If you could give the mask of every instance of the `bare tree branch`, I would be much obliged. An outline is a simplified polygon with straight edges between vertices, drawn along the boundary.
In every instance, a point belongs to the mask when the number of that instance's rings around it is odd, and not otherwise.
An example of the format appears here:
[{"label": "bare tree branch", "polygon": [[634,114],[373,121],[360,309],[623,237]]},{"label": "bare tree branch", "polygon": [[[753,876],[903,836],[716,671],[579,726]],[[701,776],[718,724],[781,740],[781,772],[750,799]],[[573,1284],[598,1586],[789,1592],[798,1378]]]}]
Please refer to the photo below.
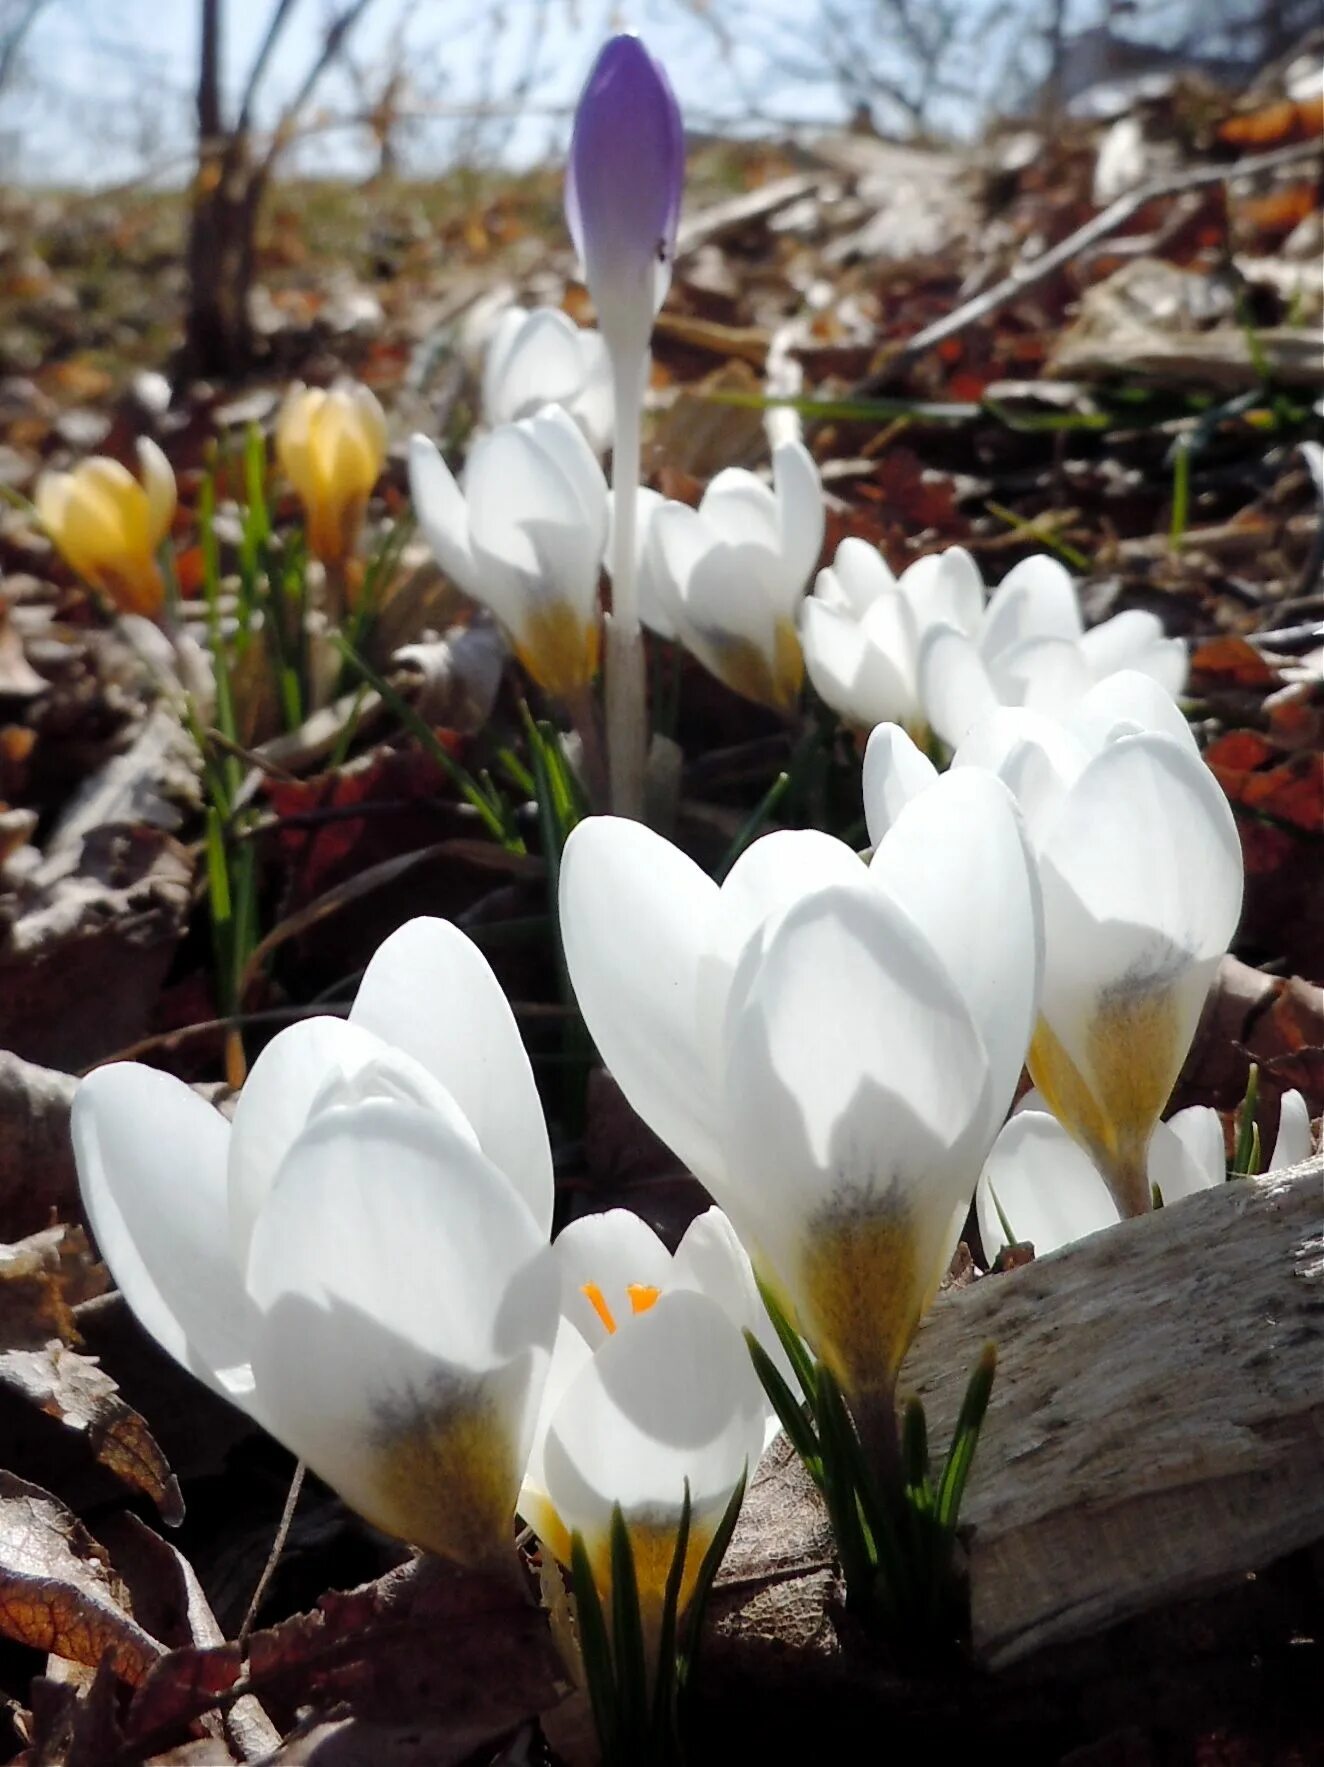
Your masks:
[{"label": "bare tree branch", "polygon": [[248,75],[238,115],[237,128],[243,130],[250,126],[253,108],[259,87],[269,61],[285,26],[298,0],[276,0],[265,33]]}]

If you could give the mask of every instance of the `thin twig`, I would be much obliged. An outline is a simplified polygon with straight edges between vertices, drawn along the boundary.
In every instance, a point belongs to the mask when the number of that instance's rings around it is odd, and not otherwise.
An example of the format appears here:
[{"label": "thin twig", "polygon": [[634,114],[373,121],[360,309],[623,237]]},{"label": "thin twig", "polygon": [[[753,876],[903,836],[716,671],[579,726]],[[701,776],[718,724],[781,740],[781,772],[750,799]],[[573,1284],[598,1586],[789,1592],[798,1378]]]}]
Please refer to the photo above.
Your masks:
[{"label": "thin twig", "polygon": [[299,1460],[296,1464],[278,1526],[269,1554],[254,1591],[236,1639],[237,1646],[242,1651],[252,1630],[257,1614],[277,1568],[288,1538],[307,1469],[303,1461]]},{"label": "thin twig", "polygon": [[1054,247],[1030,261],[1019,263],[998,283],[917,334],[897,350],[877,370],[853,388],[850,397],[866,396],[884,388],[897,372],[910,365],[921,354],[987,318],[1026,290],[1048,277],[1115,230],[1152,201],[1187,191],[1307,162],[1320,154],[1318,141],[1300,143],[1225,165],[1200,167],[1152,181],[1124,195]]}]

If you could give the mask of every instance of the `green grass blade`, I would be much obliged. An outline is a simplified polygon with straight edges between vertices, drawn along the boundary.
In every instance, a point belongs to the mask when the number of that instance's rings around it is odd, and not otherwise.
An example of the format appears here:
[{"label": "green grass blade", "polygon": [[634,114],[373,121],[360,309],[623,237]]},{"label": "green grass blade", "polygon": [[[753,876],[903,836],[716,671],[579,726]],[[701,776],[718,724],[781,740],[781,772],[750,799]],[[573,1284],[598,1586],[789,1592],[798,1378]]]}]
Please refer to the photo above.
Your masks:
[{"label": "green grass blade", "polygon": [[757,1374],[787,1436],[820,1491],[823,1487],[823,1472],[819,1439],[802,1403],[797,1400],[769,1355],[752,1332],[746,1329],[744,1336]]},{"label": "green grass blade", "polygon": [[765,1308],[806,1400],[812,1405],[816,1397],[817,1379],[814,1363],[803,1340],[787,1318],[770,1287],[755,1273],[756,1286]]},{"label": "green grass blade", "polygon": [[612,1590],[612,1647],[619,1726],[622,1737],[646,1738],[649,1724],[648,1675],[633,1548],[619,1503],[613,1509],[610,1534],[610,1551]]},{"label": "green grass blade", "polygon": [[995,1344],[989,1343],[984,1348],[970,1378],[955,1428],[950,1449],[938,1487],[935,1512],[938,1525],[948,1533],[953,1533],[958,1525],[960,1509],[977,1446],[979,1435],[990,1400],[996,1371],[997,1353]]},{"label": "green grass blade", "polygon": [[1244,1096],[1237,1114],[1237,1135],[1231,1170],[1232,1176],[1253,1176],[1257,1168],[1255,1157],[1255,1138],[1259,1085],[1259,1065],[1251,1062]]},{"label": "green grass blade", "polygon": [[577,1530],[571,1537],[570,1572],[575,1599],[579,1645],[593,1718],[603,1758],[612,1759],[618,1733],[618,1707],[612,1659],[601,1601],[583,1537]]}]

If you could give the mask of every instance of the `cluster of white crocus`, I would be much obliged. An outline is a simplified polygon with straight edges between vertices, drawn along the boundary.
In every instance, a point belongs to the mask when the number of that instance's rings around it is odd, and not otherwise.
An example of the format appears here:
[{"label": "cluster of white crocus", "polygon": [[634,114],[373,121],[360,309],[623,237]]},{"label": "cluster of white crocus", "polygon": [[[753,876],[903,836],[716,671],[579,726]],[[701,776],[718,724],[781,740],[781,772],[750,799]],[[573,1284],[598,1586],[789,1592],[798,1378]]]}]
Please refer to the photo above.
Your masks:
[{"label": "cluster of white crocus", "polygon": [[578,825],[565,847],[560,880],[561,929],[570,976],[592,1037],[632,1106],[703,1181],[730,1218],[762,1278],[843,1387],[867,1435],[888,1438],[898,1363],[948,1263],[985,1157],[1006,1114],[1035,1021],[1043,950],[1038,884],[1011,794],[993,775],[974,769],[948,775],[901,812],[867,867],[846,844],[816,832],[772,832],[747,849],[720,887],[664,839],[627,820],[594,817]]},{"label": "cluster of white crocus", "polygon": [[801,441],[789,438],[774,448],[772,488],[748,471],[732,467],[715,475],[696,508],[641,491],[638,510],[640,615],[645,625],[662,637],[680,641],[705,668],[743,697],[788,713],[798,701],[804,670],[796,615],[821,550],[825,518],[818,468]]},{"label": "cluster of white crocus", "polygon": [[[1039,1257],[1096,1231],[1115,1225],[1122,1218],[1117,1203],[1097,1166],[1032,1091],[1010,1119],[992,1148],[975,1194],[980,1237],[986,1256],[992,1261],[1008,1243],[1030,1243]],[[1156,1126],[1148,1148],[1147,1178],[1158,1200],[1165,1206],[1222,1183],[1227,1175],[1224,1135],[1218,1113],[1209,1107],[1191,1106]],[[1312,1146],[1308,1108],[1299,1091],[1283,1094],[1278,1134],[1266,1170],[1279,1170],[1308,1159]]]},{"label": "cluster of white crocus", "polygon": [[1156,615],[1131,609],[1085,631],[1075,585],[1064,567],[1049,556],[1035,556],[1014,567],[987,601],[978,566],[958,547],[920,559],[897,579],[874,548],[853,537],[840,543],[833,565],[820,573],[800,620],[806,667],[817,692],[839,715],[863,730],[887,721],[901,725],[923,743],[930,731],[954,748],[985,715],[1000,706],[1019,706],[1057,716],[1067,713],[1093,684],[1123,669],[1148,674],[1174,697],[1184,685],[1187,663],[1184,644],[1166,637]]},{"label": "cluster of white crocus", "polygon": [[610,365],[603,339],[597,331],[581,328],[559,309],[526,309],[515,305],[503,314],[488,344],[483,377],[482,400],[486,421],[494,427],[536,415],[546,404],[560,406],[576,421],[596,455],[601,456],[610,443],[612,430],[612,394]]},{"label": "cluster of white crocus", "polygon": [[[984,719],[955,751],[952,774],[994,772],[1018,798],[1042,887],[1045,952],[1042,996],[1026,1064],[1050,1111],[1092,1159],[1122,1215],[1143,1214],[1150,1206],[1149,1144],[1190,1045],[1214,973],[1237,927],[1243,882],[1241,850],[1231,810],[1169,694],[1148,676],[1122,671],[1088,691],[1068,718],[1058,721],[1025,709],[1000,709]],[[938,788],[932,765],[897,727],[883,725],[871,736],[864,767],[865,806],[871,839],[883,841],[894,822]],[[988,887],[973,865],[965,876]]]},{"label": "cluster of white crocus", "polygon": [[694,1225],[673,1262],[642,1224],[614,1216],[573,1228],[549,1246],[554,1184],[546,1128],[527,1056],[503,993],[478,949],[449,922],[421,919],[393,934],[370,962],[349,1019],[307,1019],[274,1038],[255,1063],[230,1123],[182,1082],[139,1064],[113,1064],[88,1076],[75,1096],[73,1134],[82,1193],[98,1244],[137,1319],[183,1365],[248,1412],[377,1526],[470,1567],[494,1563],[510,1551],[517,1503],[562,1553],[574,1528],[602,1563],[615,1503],[636,1537],[643,1585],[673,1542],[689,1480],[698,1553],[763,1442],[767,1416],[740,1331],[761,1328],[752,1274],[734,1236],[715,1212]]},{"label": "cluster of white crocus", "polygon": [[440,565],[460,588],[490,609],[506,632],[514,652],[536,682],[559,699],[573,700],[590,684],[597,667],[600,638],[598,584],[607,535],[607,487],[600,467],[579,426],[559,405],[546,405],[534,416],[505,424],[477,440],[468,456],[461,489],[431,440],[415,434],[409,452],[411,488],[418,519]]}]

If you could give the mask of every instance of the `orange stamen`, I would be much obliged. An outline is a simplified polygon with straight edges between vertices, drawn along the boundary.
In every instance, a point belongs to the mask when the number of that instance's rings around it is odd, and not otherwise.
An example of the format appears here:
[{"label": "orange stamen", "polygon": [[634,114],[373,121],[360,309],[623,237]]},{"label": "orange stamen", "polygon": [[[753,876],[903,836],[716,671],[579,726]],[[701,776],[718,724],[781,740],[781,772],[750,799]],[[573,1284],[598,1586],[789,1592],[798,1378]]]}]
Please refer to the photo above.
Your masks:
[{"label": "orange stamen", "polygon": [[[581,1290],[608,1332],[614,1334],[617,1329],[614,1318],[597,1283],[590,1282],[582,1285]],[[631,1294],[633,1301],[633,1290]]]},{"label": "orange stamen", "polygon": [[657,1302],[661,1293],[660,1288],[650,1285],[632,1284],[626,1287],[634,1315],[646,1312]]}]

